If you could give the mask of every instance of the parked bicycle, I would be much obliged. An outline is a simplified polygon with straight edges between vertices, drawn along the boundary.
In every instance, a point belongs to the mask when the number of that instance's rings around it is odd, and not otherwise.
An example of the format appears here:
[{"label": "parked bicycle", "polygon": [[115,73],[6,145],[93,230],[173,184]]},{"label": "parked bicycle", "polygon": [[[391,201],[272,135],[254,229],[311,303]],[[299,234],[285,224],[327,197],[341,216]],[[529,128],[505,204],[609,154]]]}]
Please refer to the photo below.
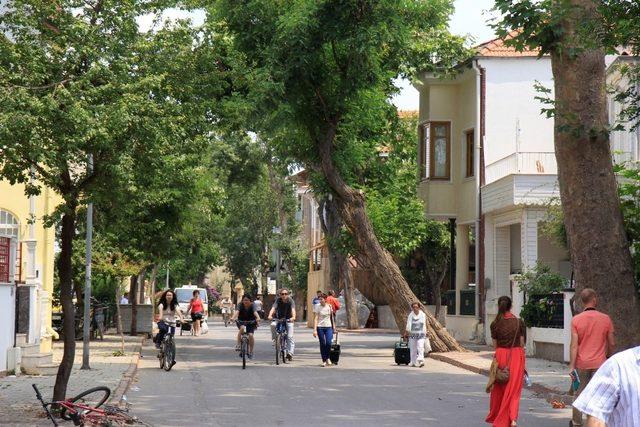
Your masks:
[{"label": "parked bicycle", "polygon": [[176,349],[174,338],[176,326],[174,325],[168,325],[168,331],[165,335],[160,345],[160,349],[158,355],[159,360],[160,364],[160,368],[168,372],[175,365],[175,361]]},{"label": "parked bicycle", "polygon": [[94,426],[139,425],[148,425],[136,417],[129,414],[128,409],[125,409],[109,405],[104,405],[111,393],[110,388],[103,386],[95,387],[87,390],[70,399],[58,401],[45,402],[39,390],[35,384],[31,384],[35,391],[37,399],[41,402],[47,416],[52,422],[54,426],[59,426],[50,409],[53,407],[60,411],[60,417],[66,421],[73,421],[74,425],[79,426],[89,425]]},{"label": "parked bicycle", "polygon": [[249,354],[249,334],[246,327],[248,325],[254,325],[257,323],[255,320],[251,321],[242,321],[238,320],[237,323],[240,327],[240,335],[241,333],[240,342],[240,346],[239,355],[242,359],[242,369],[246,369],[246,360]]},{"label": "parked bicycle", "polygon": [[278,366],[281,360],[285,365],[287,360],[286,355],[287,344],[288,340],[287,323],[287,319],[278,319],[276,326],[275,353],[276,366],[277,364]]}]

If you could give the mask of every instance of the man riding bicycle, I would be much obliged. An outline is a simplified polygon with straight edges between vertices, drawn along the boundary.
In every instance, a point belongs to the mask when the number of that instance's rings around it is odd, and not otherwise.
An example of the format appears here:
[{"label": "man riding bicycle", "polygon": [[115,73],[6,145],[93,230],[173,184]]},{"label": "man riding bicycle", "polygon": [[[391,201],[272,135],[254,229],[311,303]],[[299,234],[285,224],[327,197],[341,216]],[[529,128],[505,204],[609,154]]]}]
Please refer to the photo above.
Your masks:
[{"label": "man riding bicycle", "polygon": [[[253,334],[256,328],[258,327],[260,318],[257,312],[254,308],[251,296],[245,294],[242,298],[241,302],[238,306],[232,318],[232,321],[240,321],[237,323],[238,329],[236,351],[240,351],[241,335],[241,326],[244,325],[249,336],[249,346],[248,359],[253,359],[254,338]],[[255,320],[255,323],[239,323],[242,322],[251,322]]]},{"label": "man riding bicycle", "polygon": [[284,320],[286,321],[287,331],[287,360],[291,361],[293,358],[295,346],[294,337],[294,324],[296,316],[295,304],[287,289],[280,289],[279,298],[276,299],[268,315],[268,320],[272,321],[271,324],[272,339],[275,343],[276,335],[276,327],[279,321]]}]

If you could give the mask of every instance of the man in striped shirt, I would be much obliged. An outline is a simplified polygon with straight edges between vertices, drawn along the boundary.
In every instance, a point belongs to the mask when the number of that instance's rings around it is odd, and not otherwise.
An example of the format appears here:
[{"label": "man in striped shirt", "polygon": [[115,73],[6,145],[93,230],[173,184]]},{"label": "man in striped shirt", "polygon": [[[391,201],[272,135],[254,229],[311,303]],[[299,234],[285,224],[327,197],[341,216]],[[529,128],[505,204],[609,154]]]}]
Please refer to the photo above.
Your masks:
[{"label": "man in striped shirt", "polygon": [[588,415],[587,427],[640,427],[640,346],[615,354],[611,357],[601,366],[573,405],[577,409]]}]

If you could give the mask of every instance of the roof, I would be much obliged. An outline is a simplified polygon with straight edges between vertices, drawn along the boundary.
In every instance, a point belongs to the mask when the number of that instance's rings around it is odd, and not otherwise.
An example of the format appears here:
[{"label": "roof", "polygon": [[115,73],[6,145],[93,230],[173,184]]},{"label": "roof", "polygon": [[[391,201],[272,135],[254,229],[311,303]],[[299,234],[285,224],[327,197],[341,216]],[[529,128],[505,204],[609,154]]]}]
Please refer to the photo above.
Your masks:
[{"label": "roof", "polygon": [[518,34],[518,30],[513,30],[504,38],[498,38],[488,41],[477,46],[475,48],[479,57],[537,57],[539,54],[539,49],[532,50],[526,49],[522,51],[518,51],[512,46],[507,45],[506,41],[513,39]]}]

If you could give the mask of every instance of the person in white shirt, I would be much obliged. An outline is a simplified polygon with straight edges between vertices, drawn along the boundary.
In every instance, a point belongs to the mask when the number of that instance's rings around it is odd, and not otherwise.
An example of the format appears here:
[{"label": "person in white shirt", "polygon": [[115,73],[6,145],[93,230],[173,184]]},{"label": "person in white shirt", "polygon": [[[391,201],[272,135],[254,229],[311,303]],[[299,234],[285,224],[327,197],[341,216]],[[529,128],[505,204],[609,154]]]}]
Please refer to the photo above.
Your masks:
[{"label": "person in white shirt", "polygon": [[120,302],[120,304],[129,304],[129,299],[128,301],[129,293],[127,292],[121,297]]},{"label": "person in white shirt", "polygon": [[640,345],[613,355],[605,362],[600,367],[573,404],[573,407],[588,415],[586,427],[640,427]]},{"label": "person in white shirt", "polygon": [[411,356],[411,366],[415,366],[424,367],[424,354],[426,334],[426,316],[424,312],[420,310],[420,305],[417,301],[412,304],[412,311],[408,314],[407,323],[405,329],[405,337],[409,337],[409,344]]},{"label": "person in white shirt", "polygon": [[330,358],[331,345],[333,338],[334,328],[332,319],[333,311],[332,306],[327,301],[327,296],[322,293],[318,295],[319,303],[314,306],[314,321],[313,336],[319,339],[322,362],[322,366],[332,365]]}]

